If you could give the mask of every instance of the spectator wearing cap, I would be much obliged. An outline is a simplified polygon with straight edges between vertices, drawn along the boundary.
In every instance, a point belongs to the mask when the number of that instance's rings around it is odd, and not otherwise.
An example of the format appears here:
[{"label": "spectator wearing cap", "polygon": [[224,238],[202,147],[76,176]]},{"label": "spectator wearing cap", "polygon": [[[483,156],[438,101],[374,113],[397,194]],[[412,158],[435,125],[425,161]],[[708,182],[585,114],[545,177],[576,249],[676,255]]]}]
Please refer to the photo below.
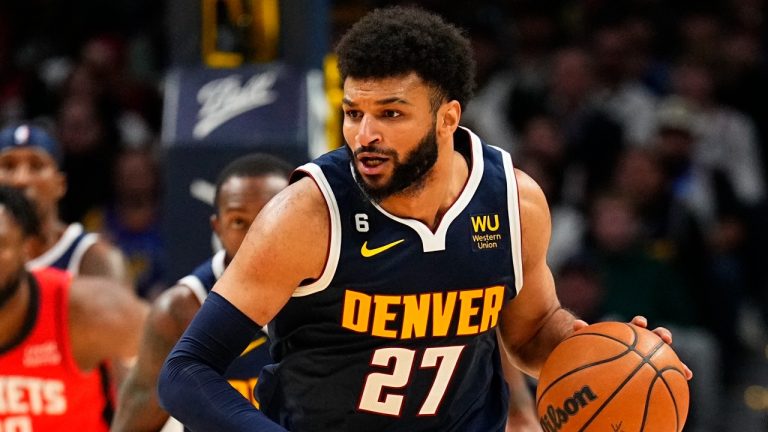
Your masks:
[{"label": "spectator wearing cap", "polygon": [[0,131],[0,184],[11,186],[23,190],[25,194],[35,205],[42,225],[37,253],[33,253],[33,258],[27,265],[32,269],[50,266],[66,270],[73,274],[96,275],[104,276],[127,282],[127,271],[123,254],[115,247],[94,233],[87,233],[80,223],[66,224],[59,218],[58,203],[67,190],[66,176],[60,171],[61,151],[57,142],[40,126],[29,124],[21,124],[8,127]]}]

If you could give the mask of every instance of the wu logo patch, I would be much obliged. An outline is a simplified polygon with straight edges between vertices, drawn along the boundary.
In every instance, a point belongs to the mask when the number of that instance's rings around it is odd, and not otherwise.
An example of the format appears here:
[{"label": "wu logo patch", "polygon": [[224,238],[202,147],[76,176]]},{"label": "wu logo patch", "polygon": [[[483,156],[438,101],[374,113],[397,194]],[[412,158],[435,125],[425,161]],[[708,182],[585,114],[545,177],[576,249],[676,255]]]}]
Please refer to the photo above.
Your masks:
[{"label": "wu logo patch", "polygon": [[470,219],[472,230],[472,241],[473,249],[477,251],[482,250],[495,249],[503,247],[504,234],[505,230],[501,229],[503,220],[497,212],[492,214],[471,215]]}]

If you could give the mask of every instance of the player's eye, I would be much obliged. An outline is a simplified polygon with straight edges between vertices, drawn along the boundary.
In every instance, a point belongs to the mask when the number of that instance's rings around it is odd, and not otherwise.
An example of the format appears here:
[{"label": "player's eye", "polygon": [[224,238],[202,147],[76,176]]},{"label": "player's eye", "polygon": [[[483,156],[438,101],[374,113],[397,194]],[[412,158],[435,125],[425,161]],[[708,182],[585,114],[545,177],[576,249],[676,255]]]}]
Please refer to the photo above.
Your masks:
[{"label": "player's eye", "polygon": [[345,112],[344,113],[347,118],[354,119],[359,119],[362,115],[360,111],[356,110],[345,110]]},{"label": "player's eye", "polygon": [[235,218],[230,221],[230,227],[234,229],[240,229],[247,228],[248,224],[246,220],[241,218]]},{"label": "player's eye", "polygon": [[391,110],[385,110],[383,114],[385,118],[396,118],[402,115],[399,111]]}]

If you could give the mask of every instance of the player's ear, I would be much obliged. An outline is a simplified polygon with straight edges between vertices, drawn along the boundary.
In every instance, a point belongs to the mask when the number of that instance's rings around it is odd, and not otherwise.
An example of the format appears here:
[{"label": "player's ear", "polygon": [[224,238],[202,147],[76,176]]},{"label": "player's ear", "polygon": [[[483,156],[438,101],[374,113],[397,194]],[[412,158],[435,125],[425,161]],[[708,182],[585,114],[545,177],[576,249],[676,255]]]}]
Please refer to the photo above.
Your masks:
[{"label": "player's ear", "polygon": [[453,100],[443,104],[438,111],[438,134],[451,135],[453,134],[459,125],[461,114],[461,106],[459,102],[455,100]]},{"label": "player's ear", "polygon": [[54,190],[55,196],[57,200],[63,198],[66,193],[67,189],[67,181],[66,174],[61,171],[57,171],[54,178],[55,185],[54,186]]},{"label": "player's ear", "polygon": [[211,229],[217,234],[217,237],[219,235],[220,221],[218,215],[215,213],[211,215],[209,220],[210,222]]}]

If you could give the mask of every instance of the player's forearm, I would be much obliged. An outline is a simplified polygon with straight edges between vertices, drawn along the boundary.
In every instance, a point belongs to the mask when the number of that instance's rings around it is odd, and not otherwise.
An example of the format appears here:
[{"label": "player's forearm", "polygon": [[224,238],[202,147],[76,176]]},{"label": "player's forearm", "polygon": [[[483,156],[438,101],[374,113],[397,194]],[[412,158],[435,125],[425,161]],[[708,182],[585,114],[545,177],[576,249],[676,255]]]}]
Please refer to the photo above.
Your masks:
[{"label": "player's forearm", "polygon": [[259,330],[259,326],[216,292],[212,292],[207,299],[163,365],[158,382],[158,391],[161,406],[172,415],[193,430],[216,432],[224,431],[287,432],[283,428],[272,422],[231,386],[221,374],[243,350]]},{"label": "player's forearm", "polygon": [[534,377],[538,377],[539,373],[544,362],[555,346],[568,336],[573,333],[574,320],[576,319],[572,313],[563,308],[558,306],[542,323],[535,335],[524,344],[511,351],[519,367],[525,372]]},{"label": "player's forearm", "polygon": [[119,402],[110,432],[159,432],[169,417],[167,413],[160,408],[156,395],[154,383],[150,385],[142,385],[135,382],[129,376],[120,392]]},{"label": "player's forearm", "polygon": [[523,432],[533,431],[540,432],[541,428],[535,410],[535,404],[531,391],[527,385],[525,380],[525,376],[518,370],[508,371],[505,368],[505,379],[507,380],[509,392],[509,405],[506,431]]}]

